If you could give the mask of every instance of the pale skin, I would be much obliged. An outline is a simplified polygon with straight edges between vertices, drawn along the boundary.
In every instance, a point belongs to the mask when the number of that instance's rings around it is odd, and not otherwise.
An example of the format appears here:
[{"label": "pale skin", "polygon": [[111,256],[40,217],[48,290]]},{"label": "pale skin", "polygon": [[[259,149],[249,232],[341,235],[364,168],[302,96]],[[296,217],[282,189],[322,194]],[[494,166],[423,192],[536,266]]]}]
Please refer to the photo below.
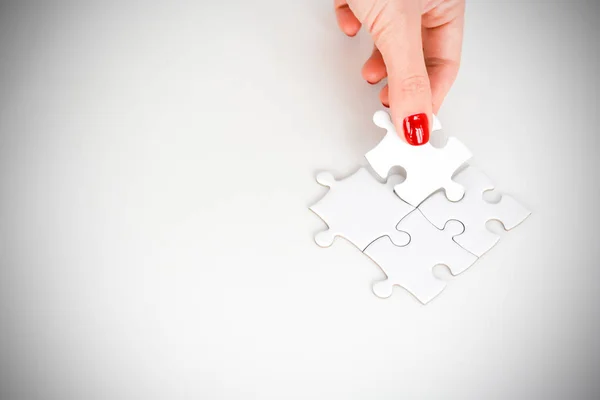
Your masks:
[{"label": "pale skin", "polygon": [[398,132],[402,132],[403,121],[409,116],[421,113],[427,114],[431,127],[432,113],[437,114],[458,73],[460,63],[464,22],[465,0],[334,0],[334,7],[339,27],[348,36],[355,36],[363,26],[369,32],[374,42],[373,52],[362,68],[362,75],[365,80],[373,84],[387,78],[387,83],[380,92],[380,100],[384,106],[390,107],[390,114]]}]

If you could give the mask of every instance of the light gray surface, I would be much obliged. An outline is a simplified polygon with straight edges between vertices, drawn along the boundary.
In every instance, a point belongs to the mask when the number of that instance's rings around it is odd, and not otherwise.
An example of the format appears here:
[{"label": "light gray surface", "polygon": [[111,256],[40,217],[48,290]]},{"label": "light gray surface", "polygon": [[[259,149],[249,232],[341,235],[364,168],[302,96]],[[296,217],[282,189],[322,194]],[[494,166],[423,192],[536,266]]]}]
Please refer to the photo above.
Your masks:
[{"label": "light gray surface", "polygon": [[377,89],[362,81],[358,72],[372,45],[364,34],[352,41],[337,31],[329,0],[261,2],[66,2],[54,5],[4,1],[0,6],[0,394],[1,400],[40,399],[415,399],[537,399],[594,398],[600,390],[598,219],[598,135],[599,8],[597,2],[469,2],[463,63],[460,75],[439,116],[447,132],[457,136],[474,152],[474,162],[498,184],[533,210],[534,214],[425,307],[399,288],[390,300],[376,299],[369,286],[383,275],[368,258],[340,239],[329,250],[316,247],[311,236],[325,225],[306,208],[326,191],[314,181],[315,171],[329,169],[341,175],[354,171],[384,133],[372,125],[371,114],[378,108]]}]

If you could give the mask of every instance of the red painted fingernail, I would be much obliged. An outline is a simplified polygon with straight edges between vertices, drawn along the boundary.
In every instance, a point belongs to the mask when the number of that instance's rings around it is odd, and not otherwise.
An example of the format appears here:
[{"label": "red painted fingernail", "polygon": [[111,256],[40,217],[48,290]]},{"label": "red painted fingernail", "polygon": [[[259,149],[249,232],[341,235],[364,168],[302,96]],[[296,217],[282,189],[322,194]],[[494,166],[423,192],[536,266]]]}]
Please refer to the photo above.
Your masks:
[{"label": "red painted fingernail", "polygon": [[404,119],[403,124],[403,128],[405,137],[408,143],[415,146],[426,144],[429,140],[429,123],[427,115],[423,113],[412,115]]}]

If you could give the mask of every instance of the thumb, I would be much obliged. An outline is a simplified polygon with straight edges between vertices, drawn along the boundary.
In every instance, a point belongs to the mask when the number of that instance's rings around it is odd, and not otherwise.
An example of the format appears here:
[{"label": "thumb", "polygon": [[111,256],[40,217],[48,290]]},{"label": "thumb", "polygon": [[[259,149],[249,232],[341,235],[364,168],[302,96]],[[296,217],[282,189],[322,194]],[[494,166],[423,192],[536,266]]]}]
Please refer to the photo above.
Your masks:
[{"label": "thumb", "polygon": [[385,4],[373,18],[372,23],[368,23],[373,38],[384,59],[388,75],[389,102],[392,119],[397,130],[406,140],[410,145],[423,145],[429,141],[430,131],[432,120],[432,94],[423,52],[421,32],[421,12],[420,1],[408,0],[388,0]]}]

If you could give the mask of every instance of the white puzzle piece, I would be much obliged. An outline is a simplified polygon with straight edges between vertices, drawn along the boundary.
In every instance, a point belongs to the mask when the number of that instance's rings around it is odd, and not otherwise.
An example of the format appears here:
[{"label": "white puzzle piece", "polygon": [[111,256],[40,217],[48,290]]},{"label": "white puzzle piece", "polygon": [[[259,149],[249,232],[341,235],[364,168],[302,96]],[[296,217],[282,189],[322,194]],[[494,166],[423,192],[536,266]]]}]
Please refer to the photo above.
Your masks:
[{"label": "white puzzle piece", "polygon": [[457,202],[450,202],[442,192],[436,193],[423,202],[419,208],[426,218],[439,228],[444,226],[448,220],[459,220],[465,227],[464,233],[455,237],[456,243],[477,256],[480,257],[498,242],[499,236],[486,228],[486,223],[491,220],[497,220],[501,222],[506,230],[513,229],[528,217],[532,213],[510,196],[504,195],[498,203],[489,203],[483,199],[483,192],[495,189],[490,179],[480,171],[471,166],[457,174],[454,179],[457,183],[464,186],[466,190],[463,199]]},{"label": "white puzzle piece", "polygon": [[331,173],[325,172],[318,174],[317,179],[318,183],[331,188],[325,196],[309,209],[315,213],[328,225],[329,229],[319,233],[315,237],[316,243],[323,248],[331,246],[336,236],[340,236],[351,242],[362,251],[372,242],[381,236],[389,235],[394,244],[401,246],[408,244],[409,238],[407,234],[396,230],[396,226],[401,219],[415,209],[397,197],[393,191],[393,186],[397,181],[399,177],[390,177],[385,184],[379,182],[365,168],[360,168],[357,172],[345,179],[337,181]]},{"label": "white puzzle piece", "polygon": [[[443,187],[448,198],[456,201],[463,197],[464,191],[461,185],[451,180],[453,173],[472,156],[470,151],[454,137],[449,138],[445,147],[441,148],[435,148],[429,143],[419,146],[413,146],[407,143],[399,137],[387,112],[380,110],[373,115],[373,120],[376,125],[387,130],[386,135],[379,144],[364,156],[378,175],[385,179],[392,167],[399,166],[405,168],[407,175],[406,180],[395,187],[396,194],[408,203],[416,207],[431,194]],[[433,130],[438,130],[442,126],[434,116]]]},{"label": "white puzzle piece", "polygon": [[398,225],[398,229],[407,232],[410,236],[410,243],[403,247],[394,246],[387,237],[381,238],[370,244],[364,251],[383,271],[388,278],[373,284],[373,293],[380,298],[386,298],[392,295],[394,285],[403,287],[417,298],[421,303],[426,304],[444,290],[446,283],[433,275],[433,267],[442,264],[447,266],[454,275],[458,275],[472,265],[478,258],[459,246],[452,240],[452,236],[460,233],[463,229],[461,224],[454,221],[455,226],[440,230],[431,224],[417,209],[402,220]]}]

